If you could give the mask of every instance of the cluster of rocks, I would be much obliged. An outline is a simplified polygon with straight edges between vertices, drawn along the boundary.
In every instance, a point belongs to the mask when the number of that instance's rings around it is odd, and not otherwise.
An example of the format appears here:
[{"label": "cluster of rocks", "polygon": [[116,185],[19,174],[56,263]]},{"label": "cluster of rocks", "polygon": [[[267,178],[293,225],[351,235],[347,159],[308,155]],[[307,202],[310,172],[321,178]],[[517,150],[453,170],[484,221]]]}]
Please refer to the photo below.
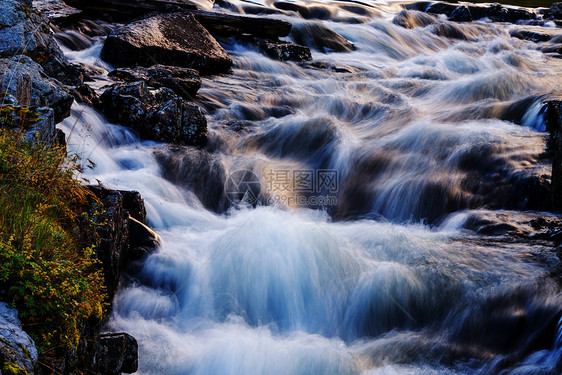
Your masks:
[{"label": "cluster of rocks", "polygon": [[[68,62],[55,40],[49,21],[81,18],[81,11],[69,9],[59,1],[42,1],[33,3],[29,0],[2,0],[0,7],[0,127],[24,130],[29,141],[49,146],[65,145],[65,134],[55,126],[68,116],[75,97],[82,100],[86,97],[91,101],[96,95],[83,81],[87,78],[84,69]],[[89,225],[81,225],[81,234],[89,244],[96,244],[96,257],[100,260],[110,303],[117,288],[124,264],[139,260],[157,248],[159,241],[158,235],[145,225],[146,215],[142,199],[137,192],[123,192],[91,187],[97,198],[88,209],[105,213],[95,233],[90,233]],[[131,373],[137,371],[138,351],[136,340],[126,333],[102,334],[103,321],[88,321],[83,324],[80,341],[78,346],[53,362],[56,372],[69,373],[76,371],[101,374]],[[30,374],[44,370],[37,362],[38,356],[33,341],[22,329],[15,310],[11,309],[4,303],[0,303],[0,373],[11,374]],[[31,5],[49,8],[50,20]],[[169,84],[161,72],[156,79]],[[185,81],[183,87],[187,87],[187,78],[182,76]],[[155,76],[151,71],[148,76]]]},{"label": "cluster of rocks", "polygon": [[[553,22],[558,25],[562,25],[562,3],[555,3],[549,8],[538,8],[531,10],[513,7],[505,7],[497,3],[489,5],[455,4],[440,2],[418,2],[406,5],[406,9],[394,17],[394,23],[409,29],[429,26],[433,27],[435,34],[454,39],[470,39],[471,37],[455,26],[453,22],[470,22],[478,20],[486,20],[494,22],[513,23],[519,24],[522,26],[510,31],[510,35],[513,37],[538,43],[537,49],[553,57],[562,58],[562,30],[558,27],[545,27],[547,22]],[[443,21],[443,17],[447,17],[448,22]],[[473,39],[477,37],[477,33],[473,35]]]},{"label": "cluster of rocks", "polygon": [[[350,52],[356,48],[343,37],[322,24],[292,26],[286,21],[264,17],[242,16],[205,10],[212,8],[212,2],[187,0],[171,1],[152,0],[137,2],[106,0],[95,2],[76,0],[38,0],[33,3],[43,11],[57,32],[55,36],[59,42],[74,50],[90,47],[96,36],[107,35],[100,57],[118,68],[108,75],[117,82],[99,96],[82,82],[69,88],[69,92],[79,102],[93,105],[105,114],[109,120],[118,124],[132,127],[142,139],[192,146],[202,146],[206,144],[207,126],[204,115],[193,101],[201,82],[200,75],[228,74],[233,66],[233,60],[217,40],[224,42],[234,38],[237,42],[249,44],[270,58],[282,61],[306,62],[312,60],[311,48],[324,52]],[[118,20],[126,24],[116,28],[109,26],[92,30],[85,17],[102,15],[105,19]],[[289,35],[299,44],[280,40]]]},{"label": "cluster of rocks", "polygon": [[496,3],[485,5],[470,4],[464,5],[442,2],[419,2],[407,5],[407,9],[414,10],[436,15],[445,15],[450,21],[463,22],[469,22],[484,19],[488,19],[494,22],[521,23],[534,23],[543,26],[545,21],[553,21],[559,25],[562,18],[562,3],[553,3],[550,8],[538,8],[533,11],[515,7],[505,7],[500,4]]}]

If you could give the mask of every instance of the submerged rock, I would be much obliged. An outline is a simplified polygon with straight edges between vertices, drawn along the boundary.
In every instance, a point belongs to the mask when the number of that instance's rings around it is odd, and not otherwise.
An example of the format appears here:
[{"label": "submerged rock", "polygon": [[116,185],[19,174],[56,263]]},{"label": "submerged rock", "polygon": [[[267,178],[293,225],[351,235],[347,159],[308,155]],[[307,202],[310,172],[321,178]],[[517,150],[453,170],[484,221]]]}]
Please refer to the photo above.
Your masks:
[{"label": "submerged rock", "polygon": [[348,52],[356,49],[354,45],[339,34],[320,23],[301,23],[303,24],[294,25],[290,34],[294,41],[298,44],[324,52]]},{"label": "submerged rock", "polygon": [[26,56],[15,56],[11,58],[0,59],[0,91],[12,95],[16,100],[18,106],[33,107],[50,107],[54,112],[54,119],[55,123],[61,122],[64,118],[68,117],[73,100],[73,98],[67,91],[63,89],[60,83],[53,79],[46,76],[43,68]]},{"label": "submerged rock", "polygon": [[207,138],[207,125],[205,117],[197,105],[182,99],[175,95],[173,91],[165,88],[154,90],[149,90],[145,82],[141,81],[127,84],[117,84],[106,90],[100,97],[101,107],[104,112],[111,120],[131,128],[138,132],[141,138],[176,144],[196,146],[205,145]]},{"label": "submerged rock", "polygon": [[118,67],[135,66],[152,66],[157,64],[170,65],[196,69],[202,74],[215,74],[229,72],[232,65],[232,59],[211,35],[191,14],[173,14],[161,15],[137,21],[117,29],[107,38],[101,52],[101,58]]},{"label": "submerged rock", "polygon": [[244,16],[215,12],[196,11],[191,12],[200,23],[213,35],[226,36],[234,36],[251,35],[261,38],[275,38],[287,36],[291,30],[291,24],[285,21],[273,18],[248,16]]},{"label": "submerged rock", "polygon": [[127,82],[144,81],[149,86],[157,88],[165,87],[171,89],[179,96],[187,100],[193,100],[201,85],[201,79],[197,71],[193,69],[170,66],[159,65],[155,65],[149,68],[138,67],[133,69],[127,68],[123,68],[115,70],[109,73],[110,77]]},{"label": "submerged rock", "polygon": [[2,372],[6,372],[5,369],[8,369],[25,371],[29,374],[33,374],[35,365],[38,358],[38,354],[34,342],[28,334],[22,330],[21,323],[18,318],[18,314],[17,310],[9,308],[8,303],[0,302],[0,365]]}]

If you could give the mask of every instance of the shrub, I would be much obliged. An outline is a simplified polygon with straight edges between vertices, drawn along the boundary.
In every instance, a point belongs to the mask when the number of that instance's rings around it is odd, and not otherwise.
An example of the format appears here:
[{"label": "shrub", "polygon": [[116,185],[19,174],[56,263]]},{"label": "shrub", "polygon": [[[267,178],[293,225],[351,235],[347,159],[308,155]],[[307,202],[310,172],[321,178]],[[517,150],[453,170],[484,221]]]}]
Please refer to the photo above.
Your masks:
[{"label": "shrub", "polygon": [[92,196],[73,176],[77,168],[76,160],[69,160],[62,148],[49,148],[28,143],[20,133],[0,128],[0,300],[8,302],[18,309],[25,329],[35,341],[40,354],[55,355],[78,345],[81,324],[89,317],[102,317],[104,305],[104,290],[101,276],[91,247],[81,245],[79,239],[84,223],[84,210]]}]

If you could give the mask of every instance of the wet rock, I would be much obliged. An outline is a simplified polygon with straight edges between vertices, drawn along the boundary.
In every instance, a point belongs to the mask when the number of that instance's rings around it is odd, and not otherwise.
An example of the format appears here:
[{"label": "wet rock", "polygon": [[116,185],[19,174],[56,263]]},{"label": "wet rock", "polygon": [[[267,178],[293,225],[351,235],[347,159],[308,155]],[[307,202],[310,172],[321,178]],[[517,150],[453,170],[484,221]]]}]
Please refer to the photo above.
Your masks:
[{"label": "wet rock", "polygon": [[6,369],[11,369],[14,371],[25,371],[29,374],[33,374],[35,365],[38,358],[38,354],[34,342],[29,335],[22,330],[21,323],[18,318],[18,314],[17,310],[9,308],[8,303],[0,302],[0,359],[1,369],[3,373],[7,373]]},{"label": "wet rock", "polygon": [[97,347],[96,360],[97,371],[102,374],[107,375],[118,375],[122,373],[135,373],[138,369],[138,344],[135,338],[126,333],[114,333],[112,334],[106,334],[101,336]]},{"label": "wet rock", "polygon": [[123,206],[128,212],[131,217],[141,222],[142,223],[146,223],[146,210],[143,199],[139,192],[135,191],[128,191],[120,190],[119,192],[123,198]]},{"label": "wet rock", "polygon": [[553,209],[556,211],[562,211],[562,100],[550,100],[545,103],[543,111],[545,117],[546,129],[550,134],[548,142],[548,147],[553,156],[552,177],[552,195]]},{"label": "wet rock", "polygon": [[98,97],[95,91],[91,87],[86,84],[83,84],[78,86],[72,87],[70,92],[78,103],[93,105],[93,104],[97,103]]},{"label": "wet rock", "polygon": [[128,263],[132,261],[140,260],[144,258],[148,255],[156,251],[160,245],[161,240],[158,234],[146,225],[131,216],[129,219],[130,247],[125,257],[124,262]]},{"label": "wet rock", "polygon": [[318,4],[314,4],[306,5],[285,1],[278,1],[273,4],[278,9],[295,12],[299,14],[302,18],[309,19],[315,19],[324,20],[332,18],[333,12],[330,8]]},{"label": "wet rock", "polygon": [[293,40],[298,44],[301,45],[324,52],[345,52],[352,51],[356,49],[354,45],[339,34],[325,26],[319,23],[301,23],[293,26],[290,35]]},{"label": "wet rock", "polygon": [[[459,7],[453,4],[443,3],[434,3],[430,5],[425,9],[426,14],[427,13],[434,14],[443,14],[447,16],[448,17],[450,17],[454,11]],[[420,10],[424,10],[422,9],[417,9]]]},{"label": "wet rock", "polygon": [[458,7],[453,11],[449,17],[450,22],[451,21],[462,22],[471,22],[472,20],[472,16],[469,9],[465,6],[463,5]]},{"label": "wet rock", "polygon": [[545,17],[548,18],[558,20],[562,20],[562,2],[554,2],[545,14]]},{"label": "wet rock", "polygon": [[225,195],[225,182],[227,178],[224,166],[219,158],[215,155],[203,150],[190,147],[172,147],[168,146],[159,148],[154,153],[156,159],[161,168],[163,177],[175,184],[188,188],[193,192],[205,207],[216,212],[222,212],[228,208],[230,204]]},{"label": "wet rock", "polygon": [[127,82],[144,81],[149,86],[157,88],[165,87],[171,89],[179,96],[187,100],[193,100],[201,85],[201,79],[197,71],[193,69],[159,65],[155,65],[149,68],[138,67],[133,69],[127,68],[118,69],[109,73],[110,77]]},{"label": "wet rock", "polygon": [[287,36],[291,30],[291,23],[277,19],[264,17],[244,16],[215,12],[196,11],[190,12],[211,34],[221,36],[233,36],[252,35],[264,39],[283,37]]},{"label": "wet rock", "polygon": [[507,16],[509,21],[513,23],[517,23],[517,21],[524,20],[533,20],[537,18],[535,14],[523,9],[507,8]]},{"label": "wet rock", "polygon": [[403,10],[393,18],[393,23],[408,29],[412,29],[418,27],[424,27],[438,22],[437,18],[431,15],[427,14],[417,11],[411,11]]},{"label": "wet rock", "polygon": [[82,11],[68,5],[62,0],[33,0],[33,7],[38,10],[52,22],[59,24],[63,24],[71,22],[78,20],[82,17]]},{"label": "wet rock", "polygon": [[312,60],[312,56],[310,51],[308,47],[297,45],[289,42],[275,41],[260,41],[258,45],[262,52],[268,56],[274,59],[281,61],[305,61]]},{"label": "wet rock", "polygon": [[105,19],[111,19],[121,21],[133,20],[147,15],[177,12],[199,9],[208,9],[212,8],[212,1],[200,0],[176,0],[172,1],[156,0],[128,1],[116,0],[65,0],[66,3],[76,8],[83,10],[86,15],[93,17],[99,17]]},{"label": "wet rock", "polygon": [[497,22],[510,22],[507,9],[497,3],[494,3],[487,8],[487,17],[491,19],[492,21]]},{"label": "wet rock", "polygon": [[515,30],[510,33],[511,36],[519,39],[532,41],[535,42],[539,42],[548,41],[551,37],[547,34],[535,31],[529,30],[525,30],[517,29],[519,30]]},{"label": "wet rock", "polygon": [[338,73],[357,73],[363,70],[356,68],[333,63],[325,61],[314,61],[309,63],[304,64],[304,66],[316,69],[325,70],[329,70]]},{"label": "wet rock", "polygon": [[98,186],[89,186],[89,188],[100,201],[91,205],[90,210],[92,214],[96,211],[102,215],[98,221],[101,224],[96,227],[97,236],[91,239],[95,245],[95,257],[100,260],[108,297],[108,301],[112,301],[118,284],[122,265],[122,257],[128,251],[129,245],[129,213],[123,206],[123,196],[117,191],[108,189]]},{"label": "wet rock", "polygon": [[55,124],[68,117],[73,100],[73,97],[65,90],[61,87],[60,83],[46,76],[43,68],[26,56],[16,56],[6,59],[0,59],[0,88],[1,92],[10,94],[17,99],[17,105],[29,107],[48,107],[53,109]]},{"label": "wet rock", "polygon": [[137,21],[117,29],[107,38],[101,53],[102,58],[118,67],[135,66],[152,66],[156,64],[170,65],[196,69],[202,74],[215,74],[228,72],[232,65],[232,59],[211,35],[191,14],[176,14],[161,15]]},{"label": "wet rock", "polygon": [[105,114],[113,121],[130,127],[137,131],[141,138],[170,143],[195,146],[205,145],[207,138],[207,125],[205,117],[197,105],[182,99],[175,95],[173,91],[165,88],[149,91],[145,81],[125,84],[117,84],[106,90],[100,97],[101,107]]},{"label": "wet rock", "polygon": [[75,30],[67,30],[63,31],[57,32],[53,35],[57,41],[66,47],[74,51],[83,50],[89,47],[94,43],[93,39],[88,36],[84,35],[79,32]]}]

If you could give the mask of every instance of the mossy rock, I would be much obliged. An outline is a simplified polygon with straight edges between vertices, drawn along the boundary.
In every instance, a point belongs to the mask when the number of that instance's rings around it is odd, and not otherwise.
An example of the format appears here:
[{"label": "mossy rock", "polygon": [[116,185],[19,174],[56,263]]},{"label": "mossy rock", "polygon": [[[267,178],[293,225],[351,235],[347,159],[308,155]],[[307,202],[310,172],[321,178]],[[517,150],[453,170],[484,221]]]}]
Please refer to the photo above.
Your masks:
[{"label": "mossy rock", "polygon": [[21,128],[28,129],[32,126],[38,123],[40,119],[40,114],[33,110],[28,107],[6,105],[1,107],[0,108],[0,126],[12,128],[16,127]]},{"label": "mossy rock", "polygon": [[2,375],[28,375],[28,372],[18,365],[14,363],[6,362],[1,365]]}]

